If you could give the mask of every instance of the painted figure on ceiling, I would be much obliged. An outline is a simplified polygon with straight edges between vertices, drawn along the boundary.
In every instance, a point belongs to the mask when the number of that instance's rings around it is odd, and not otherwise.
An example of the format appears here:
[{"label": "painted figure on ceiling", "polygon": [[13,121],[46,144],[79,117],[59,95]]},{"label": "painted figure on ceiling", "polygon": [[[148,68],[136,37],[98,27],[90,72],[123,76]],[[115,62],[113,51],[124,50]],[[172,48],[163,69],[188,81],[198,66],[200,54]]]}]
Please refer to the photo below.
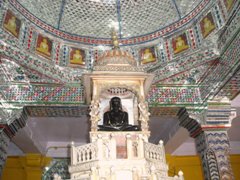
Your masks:
[{"label": "painted figure on ceiling", "polygon": [[155,62],[156,60],[155,54],[154,51],[154,47],[147,47],[149,48],[142,49],[141,52],[141,62],[142,64],[146,64],[151,62]]},{"label": "painted figure on ceiling", "polygon": [[187,38],[185,33],[184,33],[180,35],[175,38],[172,39],[172,44],[174,52],[174,54],[180,53],[180,52],[184,51],[189,48],[187,41]]},{"label": "painted figure on ceiling", "polygon": [[43,36],[39,34],[38,36],[37,43],[36,51],[40,54],[45,56],[46,57],[50,57],[51,55],[52,46],[52,42],[49,38],[45,37],[43,37]]},{"label": "painted figure on ceiling", "polygon": [[235,2],[235,0],[224,0],[224,3],[228,12],[231,10]]},{"label": "painted figure on ceiling", "polygon": [[21,24],[21,22],[15,15],[14,16],[12,12],[8,10],[6,13],[3,26],[5,30],[6,30],[16,37],[18,38]]},{"label": "painted figure on ceiling", "polygon": [[200,22],[201,31],[204,38],[208,36],[215,28],[215,26],[212,15],[211,13],[208,13]]},{"label": "painted figure on ceiling", "polygon": [[84,51],[83,51],[79,49],[72,48],[71,52],[70,53],[70,64],[83,65],[85,64],[84,59]]}]

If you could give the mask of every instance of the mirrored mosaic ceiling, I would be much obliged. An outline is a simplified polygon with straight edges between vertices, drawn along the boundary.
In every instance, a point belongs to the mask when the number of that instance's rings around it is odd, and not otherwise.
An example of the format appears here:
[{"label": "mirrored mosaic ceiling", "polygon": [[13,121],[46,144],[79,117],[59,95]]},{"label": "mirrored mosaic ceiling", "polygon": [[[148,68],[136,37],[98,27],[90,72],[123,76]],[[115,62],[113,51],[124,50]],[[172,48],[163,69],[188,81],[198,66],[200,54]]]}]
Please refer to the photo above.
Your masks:
[{"label": "mirrored mosaic ceiling", "polygon": [[184,0],[113,0],[73,0],[69,1],[65,0],[57,0],[53,1],[45,0],[12,0],[10,3],[17,4],[43,22],[61,31],[71,34],[90,37],[103,38],[109,38],[111,26],[118,28],[119,30],[120,37],[124,38],[145,35],[159,30],[181,19],[192,11],[203,0],[196,0],[192,1]]},{"label": "mirrored mosaic ceiling", "polygon": [[[28,41],[28,49],[31,49],[32,38],[39,43],[44,36],[48,36],[47,41],[50,46],[55,46],[51,40],[58,38],[70,44],[76,43],[74,46],[83,45],[93,49],[106,49],[113,44],[111,40],[112,27],[118,32],[119,42],[121,47],[126,46],[132,46],[139,47],[158,44],[170,38],[181,34],[186,41],[194,39],[194,33],[199,42],[201,38],[206,38],[210,33],[223,25],[224,18],[223,15],[230,13],[235,1],[231,1],[229,11],[226,3],[207,0],[196,1],[190,6],[190,2],[187,9],[183,2],[169,0],[169,7],[164,4],[165,1],[161,1],[157,10],[152,10],[156,7],[150,4],[154,1],[149,1],[147,5],[142,8],[136,5],[126,7],[126,13],[123,9],[123,4],[133,1],[123,1],[122,5],[120,0],[105,4],[102,1],[102,6],[99,6],[100,1],[87,1],[81,4],[80,1],[70,1],[81,5],[76,7],[70,12],[65,10],[68,6],[68,2],[63,0],[58,5],[60,9],[58,13],[55,6],[50,10],[54,2],[46,2],[46,8],[43,1],[39,2],[23,1],[15,0],[9,0],[2,3],[4,17],[3,22],[6,25],[13,15],[15,16],[17,29],[15,33],[11,32],[16,38],[26,38],[26,34],[30,38]],[[207,23],[211,23],[213,28],[205,34],[198,36],[199,32],[203,32],[202,28],[205,23],[208,27]],[[85,7],[89,2],[98,3],[98,7],[99,11],[95,11],[89,14],[89,9],[95,8],[95,5]],[[208,18],[210,22],[201,23],[203,16],[208,11]],[[110,15],[108,9],[105,14],[104,8],[110,8],[115,9],[115,15]],[[197,44],[193,41],[192,46],[194,49]],[[36,34],[43,37],[35,39]],[[85,14],[79,14],[78,11],[85,12]],[[22,43],[26,43],[25,39],[21,39]],[[140,1],[133,2],[141,4]],[[3,28],[8,31],[7,26]],[[184,36],[184,31],[188,32]],[[127,12],[130,7],[131,11]],[[115,3],[115,7],[111,5]],[[195,28],[194,32],[191,28]],[[175,5],[170,5],[171,2]],[[162,9],[162,13],[159,12]],[[154,12],[158,12],[156,15]],[[73,17],[67,18],[69,16]]]},{"label": "mirrored mosaic ceiling", "polygon": [[[147,71],[155,74],[154,83],[181,84],[199,84],[202,80],[203,75],[212,64],[216,64],[211,62],[218,58],[225,46],[231,39],[235,33],[234,29],[238,26],[240,15],[233,9],[238,5],[237,1],[231,1],[230,6],[227,2],[206,0],[198,3],[194,9],[174,25],[170,25],[159,31],[154,37],[158,42],[151,40],[152,35],[148,35],[122,41],[121,49],[128,52],[136,60],[138,64],[144,67]],[[10,0],[0,3],[1,12],[0,19],[1,26],[0,31],[1,44],[0,51],[9,61],[13,60],[27,67],[38,71],[38,73],[28,72],[25,78],[22,74],[14,76],[13,80],[24,81],[27,79],[32,82],[52,81],[40,74],[44,74],[51,78],[54,74],[54,81],[59,82],[80,82],[81,75],[85,69],[93,69],[95,63],[101,58],[108,46],[112,46],[112,39],[98,39],[98,42],[92,40],[95,38],[81,38],[80,34],[77,38],[52,28],[63,19],[52,15],[56,20],[49,30],[50,25],[44,24],[44,17],[47,16],[44,12],[44,8],[36,9],[44,15],[40,20],[40,14],[33,16],[30,11],[33,7],[35,3],[28,1],[30,3],[24,7],[25,1]],[[231,16],[231,21],[228,25],[228,30],[225,34],[221,32],[227,21]],[[220,32],[222,37],[217,39]],[[63,0],[64,6],[68,3]],[[18,74],[23,71],[17,70]],[[42,28],[48,29],[45,32]],[[177,5],[180,2],[176,1]],[[73,1],[79,3],[80,1]],[[125,3],[130,1],[124,1]]]},{"label": "mirrored mosaic ceiling", "polygon": [[[77,105],[85,103],[84,90],[82,83],[82,73],[93,70],[98,60],[106,54],[112,45],[109,22],[105,23],[104,18],[114,17],[116,21],[110,22],[119,27],[119,32],[123,32],[120,42],[122,42],[121,50],[132,56],[140,68],[154,74],[153,84],[147,97],[149,104],[153,107],[183,106],[193,108],[197,111],[201,110],[200,106],[210,98],[227,83],[227,87],[221,90],[221,95],[232,99],[239,93],[239,84],[237,80],[239,76],[240,38],[239,34],[240,24],[240,3],[236,0],[231,1],[223,0],[212,1],[208,0],[196,1],[191,5],[185,1],[161,1],[162,5],[166,5],[167,13],[159,12],[163,9],[159,4],[157,12],[165,17],[164,21],[156,14],[151,17],[156,6],[149,4],[161,2],[148,0],[134,1],[89,1],[72,1],[62,0],[58,2],[41,0],[34,1],[12,0],[0,1],[0,82],[4,82],[0,89],[0,98],[2,102],[0,111],[1,117],[0,122],[14,122],[19,116],[21,108],[25,105]],[[66,110],[59,110],[69,115],[78,114],[83,109]],[[40,111],[38,116],[46,116],[40,114],[56,114],[54,109]],[[143,13],[149,20],[143,20],[141,24],[138,21]],[[149,5],[150,11],[140,9]],[[130,36],[124,34],[124,28],[129,31]],[[88,31],[90,36],[94,33],[94,37],[84,37]],[[12,123],[8,128],[15,128],[16,124]],[[143,33],[151,33],[156,27],[158,31],[145,35]],[[163,113],[155,108],[156,114]],[[124,8],[130,12],[123,14]],[[176,114],[177,110],[168,112]],[[106,29],[95,29],[99,26]],[[135,37],[131,37],[136,29]],[[26,121],[23,116],[22,125]],[[122,6],[125,2],[129,7]],[[14,111],[11,107],[17,107]],[[71,14],[72,18],[66,17]],[[92,9],[91,13],[86,11]],[[78,14],[80,11],[85,14]],[[71,6],[72,11],[68,11]],[[143,6],[144,2],[148,5]],[[234,74],[233,78],[229,77]]]}]

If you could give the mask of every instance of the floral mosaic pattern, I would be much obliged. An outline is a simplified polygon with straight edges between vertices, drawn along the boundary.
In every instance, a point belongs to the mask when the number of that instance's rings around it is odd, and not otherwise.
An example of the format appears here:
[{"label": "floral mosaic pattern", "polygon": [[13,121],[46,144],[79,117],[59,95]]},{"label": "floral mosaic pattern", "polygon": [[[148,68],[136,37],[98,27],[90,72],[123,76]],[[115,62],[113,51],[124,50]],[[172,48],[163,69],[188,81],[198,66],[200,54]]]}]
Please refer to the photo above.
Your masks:
[{"label": "floral mosaic pattern", "polygon": [[68,166],[70,162],[70,159],[53,159],[48,168],[49,169],[45,169],[45,171],[44,171],[42,176],[42,180],[52,180],[54,178],[54,174],[56,174],[62,178],[60,179],[70,179],[70,175],[68,170]]},{"label": "floral mosaic pattern", "polygon": [[52,87],[41,85],[40,86],[36,85],[27,86],[21,85],[9,86],[5,85],[7,86],[1,86],[1,91],[5,93],[6,94],[5,99],[7,102],[26,103],[44,103],[42,102],[49,103],[84,103],[84,102],[83,93],[84,95],[83,87],[74,87],[54,86]]},{"label": "floral mosaic pattern", "polygon": [[187,104],[185,103],[191,104],[197,102],[197,103],[201,103],[200,93],[197,87],[188,87],[168,87],[170,88],[154,86],[150,89],[148,96],[148,101],[151,105],[168,104],[176,104],[174,105],[181,104]]}]

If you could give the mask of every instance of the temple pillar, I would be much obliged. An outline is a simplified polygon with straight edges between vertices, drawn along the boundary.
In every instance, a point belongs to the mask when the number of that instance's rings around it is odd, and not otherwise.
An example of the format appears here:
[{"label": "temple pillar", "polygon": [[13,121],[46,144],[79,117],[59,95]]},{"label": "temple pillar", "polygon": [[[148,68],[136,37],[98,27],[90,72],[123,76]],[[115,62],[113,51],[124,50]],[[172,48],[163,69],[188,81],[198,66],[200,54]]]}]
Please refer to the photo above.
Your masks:
[{"label": "temple pillar", "polygon": [[132,146],[133,148],[131,136],[132,135],[128,134],[126,135],[127,141],[127,157],[128,159],[132,159],[133,157],[133,150]]},{"label": "temple pillar", "polygon": [[50,163],[51,159],[51,158],[43,156],[40,154],[27,154],[26,156],[22,157],[20,157],[20,161],[24,170],[25,178],[27,180],[38,180],[42,179],[42,174],[45,166],[46,166]]},{"label": "temple pillar", "polygon": [[181,109],[178,114],[180,122],[180,126],[185,127],[189,132],[191,137],[195,139],[195,143],[197,151],[201,158],[202,164],[202,168],[204,172],[204,176],[206,180],[216,179],[226,180],[230,180],[234,179],[234,178],[229,158],[230,145],[228,136],[227,131],[231,126],[231,122],[235,115],[234,110],[232,110],[229,102],[225,99],[216,99],[208,102],[208,106],[199,113],[189,111],[189,112],[185,109]]},{"label": "temple pillar", "polygon": [[10,139],[5,133],[3,130],[3,128],[1,128],[0,131],[0,177],[2,177],[2,173],[7,157],[7,151],[10,140]]},{"label": "temple pillar", "polygon": [[[24,108],[23,111],[21,108],[15,110],[5,109],[1,107],[0,107],[0,121],[1,119],[0,126],[0,177],[2,177],[2,175],[3,167],[4,167],[7,156],[7,151],[9,143],[12,137],[14,137],[18,130],[24,127],[26,123],[28,115]],[[0,96],[0,100],[2,100],[1,98]]]},{"label": "temple pillar", "polygon": [[218,130],[207,129],[205,130],[195,137],[195,142],[197,150],[200,155],[202,163],[205,179],[213,179],[230,180],[234,179],[232,169],[230,164],[229,155],[229,141],[228,137],[227,132],[228,131],[220,129]]},{"label": "temple pillar", "polygon": [[27,154],[24,156],[10,156],[7,158],[6,165],[4,168],[3,175],[0,179],[5,180],[41,180],[43,175],[44,167],[48,165],[50,163],[51,159],[51,158],[43,156],[40,154]]}]

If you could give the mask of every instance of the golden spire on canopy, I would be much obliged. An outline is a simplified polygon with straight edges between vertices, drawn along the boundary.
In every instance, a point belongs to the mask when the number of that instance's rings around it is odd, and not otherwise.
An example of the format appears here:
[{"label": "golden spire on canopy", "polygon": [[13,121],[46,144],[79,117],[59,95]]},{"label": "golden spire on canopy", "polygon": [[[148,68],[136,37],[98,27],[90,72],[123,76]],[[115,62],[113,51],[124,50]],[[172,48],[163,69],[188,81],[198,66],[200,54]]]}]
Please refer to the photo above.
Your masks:
[{"label": "golden spire on canopy", "polygon": [[112,37],[113,49],[119,49],[119,45],[118,36],[115,28],[112,28]]}]

